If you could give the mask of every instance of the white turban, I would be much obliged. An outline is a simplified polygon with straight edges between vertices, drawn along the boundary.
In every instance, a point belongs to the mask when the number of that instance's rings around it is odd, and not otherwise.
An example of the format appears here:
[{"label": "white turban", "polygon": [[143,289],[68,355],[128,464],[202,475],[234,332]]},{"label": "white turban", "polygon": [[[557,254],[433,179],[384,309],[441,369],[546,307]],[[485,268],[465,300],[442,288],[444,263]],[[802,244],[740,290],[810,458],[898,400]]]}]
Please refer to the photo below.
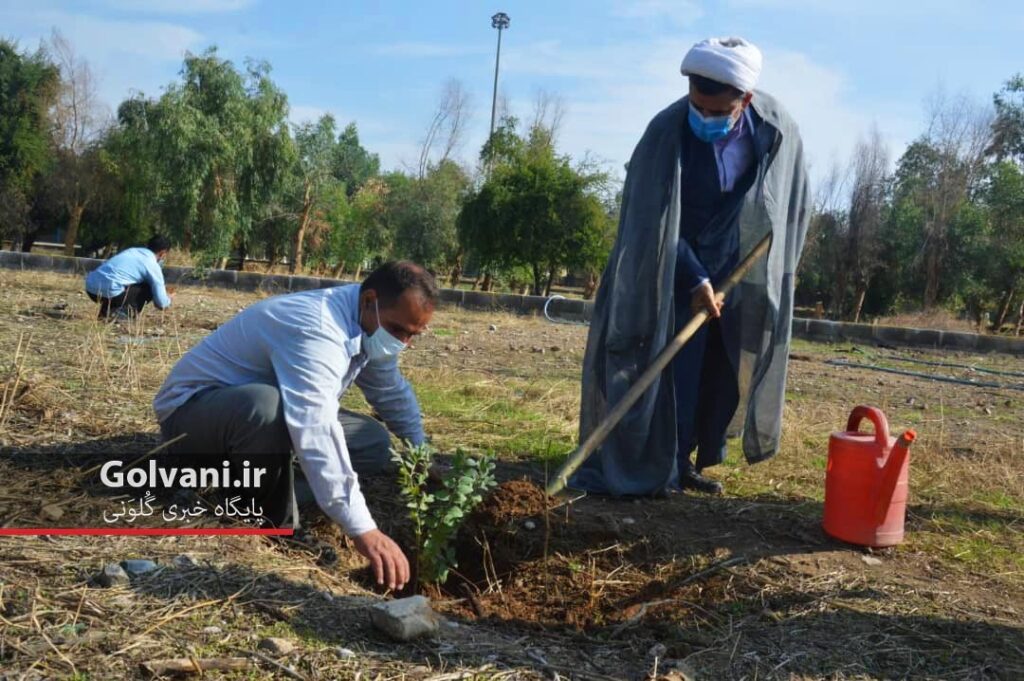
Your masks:
[{"label": "white turban", "polygon": [[692,74],[703,76],[715,81],[731,85],[744,92],[748,92],[754,89],[762,68],[762,55],[759,49],[751,43],[739,37],[723,37],[706,39],[694,45],[685,56],[681,65],[681,74],[688,76]]}]

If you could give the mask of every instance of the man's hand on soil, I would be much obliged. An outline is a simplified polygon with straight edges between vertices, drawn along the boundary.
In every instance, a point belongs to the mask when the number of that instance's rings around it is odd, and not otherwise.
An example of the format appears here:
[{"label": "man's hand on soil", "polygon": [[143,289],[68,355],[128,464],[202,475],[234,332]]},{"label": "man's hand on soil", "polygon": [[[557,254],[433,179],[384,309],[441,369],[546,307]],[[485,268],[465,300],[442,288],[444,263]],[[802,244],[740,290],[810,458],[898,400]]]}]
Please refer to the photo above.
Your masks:
[{"label": "man's hand on soil", "polygon": [[356,550],[369,560],[378,585],[385,585],[392,590],[402,589],[409,580],[410,570],[408,560],[399,546],[390,538],[379,530],[375,529],[353,538]]},{"label": "man's hand on soil", "polygon": [[710,282],[704,282],[692,294],[691,308],[694,315],[702,311],[706,311],[712,319],[721,317],[721,310],[723,306],[723,302],[716,300],[716,294]]}]

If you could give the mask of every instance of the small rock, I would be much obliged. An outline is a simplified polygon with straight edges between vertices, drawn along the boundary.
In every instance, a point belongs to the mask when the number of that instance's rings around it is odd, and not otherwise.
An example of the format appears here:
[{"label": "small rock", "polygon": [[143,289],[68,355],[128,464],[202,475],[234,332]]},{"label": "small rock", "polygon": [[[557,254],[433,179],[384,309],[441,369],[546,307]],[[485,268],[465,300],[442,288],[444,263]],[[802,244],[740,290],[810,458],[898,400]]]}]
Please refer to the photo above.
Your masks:
[{"label": "small rock", "polygon": [[132,577],[137,577],[156,570],[158,567],[155,562],[148,560],[133,560],[125,560],[121,562],[121,567]]},{"label": "small rock", "polygon": [[296,645],[287,639],[274,637],[268,637],[261,640],[256,648],[267,651],[273,656],[278,657],[286,656],[295,650]]},{"label": "small rock", "polygon": [[553,352],[559,352],[561,351],[561,347],[556,345],[554,345],[549,348]]},{"label": "small rock", "polygon": [[862,555],[861,558],[864,563],[870,566],[878,566],[882,565],[882,560],[876,557],[869,555]]},{"label": "small rock", "polygon": [[373,625],[395,639],[401,641],[407,641],[428,634],[434,634],[439,628],[439,618],[431,608],[429,599],[420,595],[378,603],[370,608],[370,618]]},{"label": "small rock", "polygon": [[536,529],[537,525],[533,520],[526,520],[523,524],[524,529],[532,531]]},{"label": "small rock", "polygon": [[51,520],[58,520],[64,515],[64,511],[59,505],[53,504],[47,504],[42,507],[41,510],[42,515]]},{"label": "small rock", "polygon": [[495,332],[499,329],[498,328],[496,325],[492,324],[490,325],[489,326],[489,331],[491,332]]},{"label": "small rock", "polygon": [[621,519],[621,523],[625,525],[632,525],[636,522],[634,518],[630,517],[624,517]]},{"label": "small rock", "polygon": [[346,659],[350,659],[356,657],[356,653],[350,649],[343,647],[339,647],[334,650],[336,654],[339,658]]},{"label": "small rock", "polygon": [[222,629],[217,626],[207,626],[202,629],[202,633],[205,635],[214,636],[218,635],[222,633]]},{"label": "small rock", "polygon": [[198,562],[193,555],[187,553],[176,556],[172,559],[172,565],[177,568],[181,569],[198,567]]},{"label": "small rock", "polygon": [[647,654],[648,658],[654,658],[663,659],[667,652],[667,646],[661,643],[657,643],[648,650]]},{"label": "small rock", "polygon": [[990,407],[985,407],[984,410],[985,414],[990,416],[994,414],[994,410]]},{"label": "small rock", "polygon": [[450,344],[446,344],[443,349],[448,352],[454,352],[455,350],[455,346]]},{"label": "small rock", "polygon": [[663,681],[697,681],[699,677],[696,671],[685,660],[668,659],[661,662],[660,668],[665,670],[665,674],[660,677]]},{"label": "small rock", "polygon": [[544,354],[545,353],[545,349],[541,347],[534,346],[531,351],[534,353]]},{"label": "small rock", "polygon": [[114,563],[110,563],[105,566],[100,574],[96,578],[98,583],[105,587],[111,587],[125,585],[130,582],[129,574],[118,564]]}]

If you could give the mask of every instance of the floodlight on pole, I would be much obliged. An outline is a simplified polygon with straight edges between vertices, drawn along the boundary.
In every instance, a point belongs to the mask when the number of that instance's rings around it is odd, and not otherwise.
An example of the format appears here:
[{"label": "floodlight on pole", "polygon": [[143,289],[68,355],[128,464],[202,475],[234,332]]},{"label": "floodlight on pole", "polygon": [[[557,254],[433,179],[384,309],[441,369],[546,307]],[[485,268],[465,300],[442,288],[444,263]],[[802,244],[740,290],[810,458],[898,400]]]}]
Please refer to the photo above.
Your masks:
[{"label": "floodlight on pole", "polygon": [[491,22],[492,28],[498,29],[498,36],[495,68],[494,85],[492,99],[492,107],[489,140],[493,135],[495,126],[496,104],[500,58],[501,39],[502,31],[508,28],[510,24],[510,19],[509,15],[503,12],[499,12],[491,17]]}]

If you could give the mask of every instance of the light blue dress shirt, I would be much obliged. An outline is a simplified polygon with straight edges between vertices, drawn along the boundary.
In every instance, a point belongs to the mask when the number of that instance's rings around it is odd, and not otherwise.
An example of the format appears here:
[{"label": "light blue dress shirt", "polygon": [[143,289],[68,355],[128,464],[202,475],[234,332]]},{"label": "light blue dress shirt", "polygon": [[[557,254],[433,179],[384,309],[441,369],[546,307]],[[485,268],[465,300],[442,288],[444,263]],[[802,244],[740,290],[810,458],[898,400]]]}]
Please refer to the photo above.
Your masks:
[{"label": "light blue dress shirt", "polygon": [[355,382],[394,434],[417,445],[425,441],[419,405],[411,387],[399,371],[397,358],[370,362],[362,351],[362,332],[359,322],[359,284],[275,296],[246,308],[201,341],[176,363],[152,403],[160,422],[199,391],[210,386],[230,386],[256,382],[275,383],[280,389],[286,423],[298,461],[321,509],[353,537],[376,528],[363,497],[338,418],[339,398]]},{"label": "light blue dress shirt", "polygon": [[100,297],[111,298],[117,297],[129,286],[145,281],[149,283],[153,296],[155,306],[161,310],[171,306],[171,300],[166,291],[163,272],[154,252],[145,247],[134,247],[122,251],[108,260],[88,274],[85,281],[86,291]]}]

